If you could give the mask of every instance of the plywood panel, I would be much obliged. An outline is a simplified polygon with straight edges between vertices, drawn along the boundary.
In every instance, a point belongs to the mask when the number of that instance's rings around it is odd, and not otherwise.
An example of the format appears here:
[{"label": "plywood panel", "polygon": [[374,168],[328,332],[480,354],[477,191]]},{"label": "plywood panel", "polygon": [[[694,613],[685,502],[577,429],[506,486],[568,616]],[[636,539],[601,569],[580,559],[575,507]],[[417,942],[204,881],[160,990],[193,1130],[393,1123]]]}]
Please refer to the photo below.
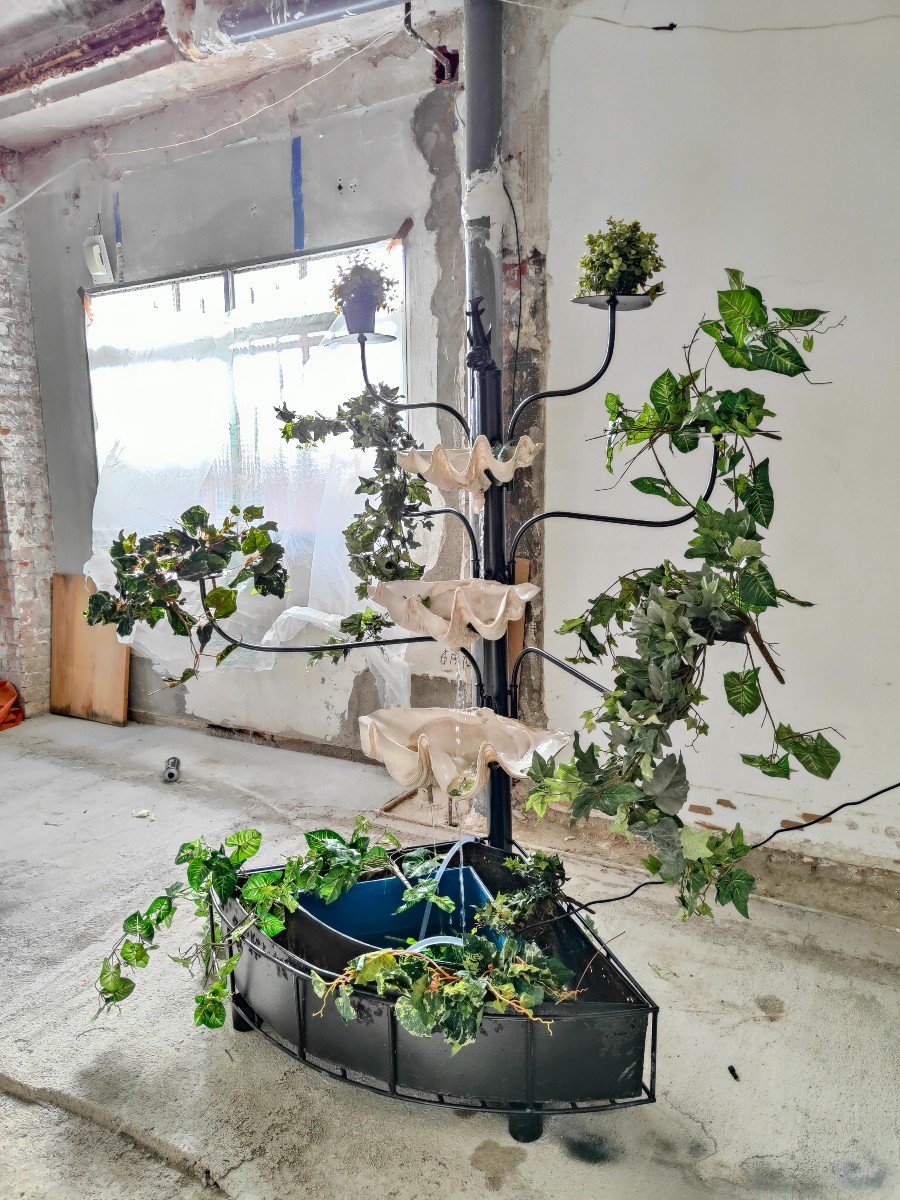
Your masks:
[{"label": "plywood panel", "polygon": [[51,712],[116,725],[126,724],[130,659],[130,647],[119,642],[113,626],[89,626],[83,614],[90,596],[96,589],[91,581],[80,575],[56,575],[52,582],[51,671]]}]

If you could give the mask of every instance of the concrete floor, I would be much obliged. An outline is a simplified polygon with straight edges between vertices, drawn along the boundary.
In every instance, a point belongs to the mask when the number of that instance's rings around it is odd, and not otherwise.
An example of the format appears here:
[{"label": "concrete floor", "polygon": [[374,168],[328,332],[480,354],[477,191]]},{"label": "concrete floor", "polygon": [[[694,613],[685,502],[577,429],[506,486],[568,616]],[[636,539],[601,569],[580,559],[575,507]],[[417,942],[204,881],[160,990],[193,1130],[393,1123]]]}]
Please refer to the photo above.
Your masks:
[{"label": "concrete floor", "polygon": [[[247,1200],[370,1194],[388,1200],[513,1197],[517,1200],[695,1200],[734,1197],[895,1198],[900,1192],[897,1115],[900,1110],[900,1073],[895,1041],[898,1015],[898,940],[893,931],[768,901],[754,902],[751,923],[736,916],[681,925],[663,888],[599,911],[598,926],[661,1006],[658,1104],[609,1115],[552,1119],[541,1142],[522,1147],[509,1140],[501,1117],[457,1115],[371,1096],[307,1071],[255,1036],[193,1029],[190,979],[159,953],[119,1018],[91,1024],[96,969],[122,918],[175,876],[171,861],[181,840],[202,832],[215,839],[238,826],[256,823],[276,850],[297,848],[299,829],[378,807],[397,790],[379,769],[150,726],[115,729],[49,716],[0,734],[0,837],[7,880],[0,898],[0,960],[3,964],[3,1037],[0,1043],[0,1197],[33,1200],[188,1200],[211,1195]],[[632,877],[579,862],[569,890],[586,898],[618,889]],[[171,753],[183,759],[183,782],[165,787],[158,774]],[[171,942],[188,944],[187,921],[171,930]],[[149,808],[155,821],[132,816]]]}]

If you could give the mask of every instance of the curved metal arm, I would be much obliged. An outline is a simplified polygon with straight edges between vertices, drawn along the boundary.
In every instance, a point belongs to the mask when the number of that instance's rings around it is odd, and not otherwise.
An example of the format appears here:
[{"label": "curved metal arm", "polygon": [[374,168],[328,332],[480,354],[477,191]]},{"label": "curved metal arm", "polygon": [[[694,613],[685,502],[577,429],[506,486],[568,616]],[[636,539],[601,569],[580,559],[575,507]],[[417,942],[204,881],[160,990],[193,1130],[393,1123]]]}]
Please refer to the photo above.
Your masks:
[{"label": "curved metal arm", "polygon": [[361,367],[364,382],[367,392],[376,400],[391,408],[399,410],[430,409],[435,409],[447,412],[462,426],[467,439],[471,441],[471,432],[467,421],[454,407],[438,402],[427,402],[406,404],[388,400],[381,396],[371,383],[368,375],[366,355],[366,337],[364,333],[359,333],[358,338],[360,349]]},{"label": "curved metal arm", "polygon": [[[268,646],[252,644],[235,638],[222,628],[209,611],[206,604],[206,581],[200,578],[199,583],[201,602],[203,610],[215,632],[231,645],[254,652],[275,653],[303,653],[330,652],[370,647],[376,648],[394,645],[431,642],[437,644],[435,639],[429,636],[416,636],[394,639],[373,639],[343,644],[333,643],[315,646]],[[478,703],[484,704],[484,691],[483,678],[479,665],[470,651],[463,647],[458,652],[467,659],[475,675]]]},{"label": "curved metal arm", "polygon": [[433,58],[443,70],[445,80],[452,81],[454,72],[450,61],[442,51],[428,42],[412,25],[412,3],[408,1],[405,5],[404,22],[404,29],[407,35],[419,43]]},{"label": "curved metal arm", "polygon": [[571,665],[539,647],[530,646],[524,648],[517,657],[513,665],[510,676],[510,690],[512,714],[517,717],[518,711],[518,679],[523,661],[528,655],[534,655],[546,660],[586,685],[604,694],[609,692],[609,688],[596,682],[577,670]]},{"label": "curved metal arm", "polygon": [[[666,520],[654,520],[555,510],[536,515],[525,522],[514,535],[508,557],[510,563],[514,560],[519,543],[528,531],[538,523],[551,518],[573,519],[647,528],[668,528],[680,525],[692,519],[696,512],[696,508],[692,507],[679,516]],[[701,500],[707,501],[712,493],[716,483],[718,462],[718,445],[714,442],[713,455],[710,476]]]},{"label": "curved metal arm", "polygon": [[596,384],[608,370],[615,348],[617,298],[612,296],[609,302],[609,328],[607,354],[598,372],[586,382],[571,388],[550,390],[536,393],[523,399],[515,408],[510,419],[506,441],[512,441],[516,427],[523,413],[533,404],[540,400],[555,397],[567,397],[584,391]]},{"label": "curved metal arm", "polygon": [[425,518],[440,515],[450,515],[455,517],[463,523],[469,539],[471,548],[473,577],[481,578],[481,567],[477,536],[471,524],[462,512],[452,508],[440,508],[429,510],[422,510],[417,514],[417,518]]}]

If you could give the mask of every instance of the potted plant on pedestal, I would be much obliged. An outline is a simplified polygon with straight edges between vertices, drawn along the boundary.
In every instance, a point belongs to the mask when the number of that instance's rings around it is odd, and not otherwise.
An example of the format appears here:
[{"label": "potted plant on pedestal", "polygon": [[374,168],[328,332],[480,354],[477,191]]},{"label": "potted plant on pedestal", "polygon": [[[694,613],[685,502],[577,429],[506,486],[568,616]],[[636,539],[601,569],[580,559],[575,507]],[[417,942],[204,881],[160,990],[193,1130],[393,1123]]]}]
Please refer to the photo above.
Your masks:
[{"label": "potted plant on pedestal", "polygon": [[372,264],[364,254],[353,260],[348,267],[339,267],[337,277],[332,286],[331,294],[335,304],[335,311],[343,315],[350,334],[368,334],[374,332],[376,311],[388,309],[395,295],[396,283],[384,271]]}]

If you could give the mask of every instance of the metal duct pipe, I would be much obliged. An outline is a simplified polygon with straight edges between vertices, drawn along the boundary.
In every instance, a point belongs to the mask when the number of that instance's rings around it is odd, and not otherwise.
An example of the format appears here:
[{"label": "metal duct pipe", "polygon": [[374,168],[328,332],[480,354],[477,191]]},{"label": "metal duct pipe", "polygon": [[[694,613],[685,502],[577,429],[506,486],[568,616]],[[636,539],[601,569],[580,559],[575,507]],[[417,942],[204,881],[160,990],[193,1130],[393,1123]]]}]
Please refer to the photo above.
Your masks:
[{"label": "metal duct pipe", "polygon": [[261,4],[248,12],[245,8],[235,8],[226,10],[219,22],[219,27],[236,45],[340,19],[346,16],[359,15],[391,7],[399,7],[403,0],[344,0],[343,4],[335,0],[310,0],[302,11],[282,22],[273,21],[267,4]]},{"label": "metal duct pipe", "polygon": [[[499,173],[502,107],[502,0],[465,0],[463,23],[463,57],[466,101],[465,174],[467,290],[470,304],[475,297],[482,296],[484,303],[484,325],[494,329],[493,349],[498,358],[502,326],[499,283],[500,269],[499,254],[490,249],[492,218],[483,211],[490,206],[490,191],[503,188]],[[499,248],[499,230],[493,230],[494,241]],[[496,172],[496,179],[490,180],[491,172]]]}]

